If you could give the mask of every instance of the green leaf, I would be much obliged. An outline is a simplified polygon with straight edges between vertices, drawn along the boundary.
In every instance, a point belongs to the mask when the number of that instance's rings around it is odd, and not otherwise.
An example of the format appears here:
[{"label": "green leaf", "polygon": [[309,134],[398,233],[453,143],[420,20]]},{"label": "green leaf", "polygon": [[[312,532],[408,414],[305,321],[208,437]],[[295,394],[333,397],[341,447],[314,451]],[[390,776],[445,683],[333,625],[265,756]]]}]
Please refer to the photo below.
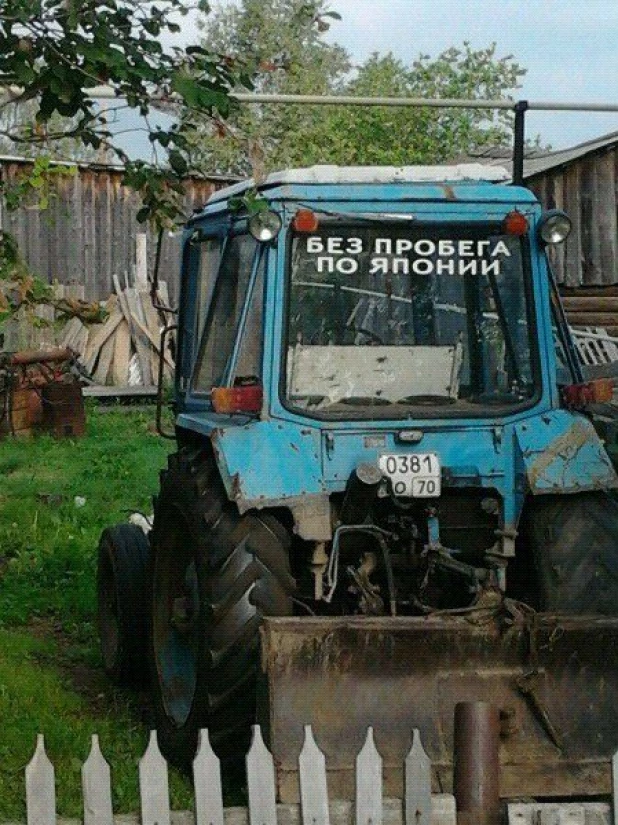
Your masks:
[{"label": "green leaf", "polygon": [[170,166],[177,175],[182,176],[186,175],[188,171],[188,165],[185,158],[183,156],[179,151],[174,149],[169,152],[169,158]]}]

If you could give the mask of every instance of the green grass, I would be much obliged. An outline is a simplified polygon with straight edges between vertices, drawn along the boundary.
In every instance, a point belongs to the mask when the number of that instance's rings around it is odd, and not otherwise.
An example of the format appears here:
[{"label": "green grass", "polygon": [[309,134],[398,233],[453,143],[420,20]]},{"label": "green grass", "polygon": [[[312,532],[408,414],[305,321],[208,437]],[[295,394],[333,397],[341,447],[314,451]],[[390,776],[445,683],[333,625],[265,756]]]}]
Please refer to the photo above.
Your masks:
[{"label": "green grass", "polygon": [[[49,437],[3,441],[0,448],[0,568],[2,575],[0,594],[0,624],[6,626],[26,623],[34,616],[57,616],[67,631],[87,637],[91,629],[94,607],[95,550],[100,533],[105,526],[127,519],[128,511],[151,512],[151,496],[157,489],[159,469],[164,465],[169,444],[152,432],[153,413],[147,412],[126,412],[122,408],[103,412],[92,406],[88,411],[88,432],[85,438],[73,440],[55,440]],[[76,496],[86,500],[82,507],[75,503]]]},{"label": "green grass", "polygon": [[[91,733],[99,733],[101,746],[111,766],[116,812],[138,812],[137,763],[148,739],[142,699],[116,692],[102,674],[95,625],[96,546],[103,527],[127,519],[127,511],[151,512],[151,497],[158,487],[158,473],[174,443],[161,439],[154,433],[152,412],[139,412],[120,408],[104,411],[93,405],[88,407],[87,437],[74,440],[54,440],[48,437],[2,441],[0,451],[0,820],[25,818],[24,768],[33,753],[37,732],[45,733],[47,750],[56,768],[58,811],[63,816],[80,816],[80,768],[89,750]],[[173,808],[187,808],[191,799],[188,783],[173,772],[170,782]],[[84,506],[76,506],[75,497],[85,498]]]}]

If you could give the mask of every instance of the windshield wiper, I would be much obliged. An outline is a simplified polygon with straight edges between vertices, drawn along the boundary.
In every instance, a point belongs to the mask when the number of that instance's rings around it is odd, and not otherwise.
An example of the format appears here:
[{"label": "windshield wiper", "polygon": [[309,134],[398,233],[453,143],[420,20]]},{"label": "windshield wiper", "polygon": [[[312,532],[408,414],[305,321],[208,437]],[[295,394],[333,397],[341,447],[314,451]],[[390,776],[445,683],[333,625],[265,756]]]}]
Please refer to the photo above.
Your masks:
[{"label": "windshield wiper", "polygon": [[396,403],[402,405],[435,406],[449,405],[455,403],[456,399],[450,396],[426,394],[420,394],[418,395],[409,395],[398,399]]},{"label": "windshield wiper", "polygon": [[328,406],[335,406],[339,404],[351,406],[389,406],[393,403],[387,399],[380,396],[348,396],[337,400]]},{"label": "windshield wiper", "polygon": [[411,214],[391,213],[371,213],[365,212],[361,213],[351,212],[343,212],[324,209],[321,205],[318,210],[314,207],[303,203],[299,204],[317,214],[349,221],[365,221],[375,223],[403,223],[408,224],[417,220],[416,216]]}]

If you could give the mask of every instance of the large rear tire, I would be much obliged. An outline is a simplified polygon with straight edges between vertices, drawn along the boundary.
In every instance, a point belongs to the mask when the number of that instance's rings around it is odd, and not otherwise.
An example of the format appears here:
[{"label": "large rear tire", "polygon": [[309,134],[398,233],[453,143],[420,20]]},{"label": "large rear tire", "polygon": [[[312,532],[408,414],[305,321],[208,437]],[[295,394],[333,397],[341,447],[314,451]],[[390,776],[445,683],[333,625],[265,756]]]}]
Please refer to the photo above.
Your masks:
[{"label": "large rear tire", "polygon": [[605,492],[591,492],[573,495],[553,496],[532,499],[529,504],[528,521],[528,534],[538,581],[539,605],[542,610],[579,614],[618,614],[618,503]]},{"label": "large rear tire", "polygon": [[184,449],[170,457],[168,469],[161,474],[161,492],[156,502],[152,535],[153,555],[151,653],[153,700],[160,745],[167,759],[187,767],[195,754],[198,729],[207,726],[214,746],[220,756],[233,756],[245,750],[251,724],[255,721],[260,622],[263,616],[289,615],[292,611],[291,595],[295,586],[289,567],[287,531],[268,514],[239,514],[235,505],[228,500],[210,451]]},{"label": "large rear tire", "polygon": [[104,668],[110,679],[120,687],[143,687],[148,681],[148,617],[150,574],[150,547],[148,537],[137,525],[125,523],[106,528],[101,535],[98,551],[97,580],[98,622],[100,642]]}]

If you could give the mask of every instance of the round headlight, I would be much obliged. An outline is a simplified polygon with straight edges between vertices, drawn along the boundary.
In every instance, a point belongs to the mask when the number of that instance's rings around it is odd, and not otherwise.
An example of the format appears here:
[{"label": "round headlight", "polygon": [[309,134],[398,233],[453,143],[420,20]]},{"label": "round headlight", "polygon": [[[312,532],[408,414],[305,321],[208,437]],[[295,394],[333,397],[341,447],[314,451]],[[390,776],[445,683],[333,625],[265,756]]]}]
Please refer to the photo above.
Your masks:
[{"label": "round headlight", "polygon": [[266,242],[273,240],[278,234],[282,227],[282,221],[279,215],[272,211],[261,211],[252,216],[248,223],[249,232],[257,241]]},{"label": "round headlight", "polygon": [[562,243],[568,236],[572,227],[572,223],[569,217],[563,212],[559,210],[550,210],[543,215],[539,227],[539,233],[540,237],[545,243],[552,244]]}]

